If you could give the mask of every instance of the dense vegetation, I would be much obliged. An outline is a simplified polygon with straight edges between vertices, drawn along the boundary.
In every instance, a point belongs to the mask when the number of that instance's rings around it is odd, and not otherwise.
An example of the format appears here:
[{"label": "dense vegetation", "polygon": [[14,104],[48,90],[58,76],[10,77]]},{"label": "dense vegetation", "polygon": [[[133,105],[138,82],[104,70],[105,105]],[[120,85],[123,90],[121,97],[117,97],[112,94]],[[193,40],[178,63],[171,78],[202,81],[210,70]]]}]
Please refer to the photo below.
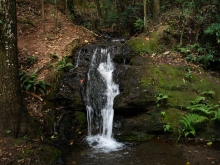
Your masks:
[{"label": "dense vegetation", "polygon": [[[208,1],[204,0],[176,0],[172,1],[168,0],[167,1],[163,0],[125,0],[121,1],[99,0],[82,1],[76,0],[68,0],[66,5],[64,0],[57,0],[55,3],[60,10],[68,15],[68,16],[73,22],[84,26],[90,30],[98,32],[115,33],[122,35],[130,35],[128,36],[136,35],[142,32],[147,33],[155,28],[160,24],[169,25],[169,29],[167,29],[167,33],[172,33],[179,41],[178,45],[181,52],[185,54],[188,61],[203,65],[205,68],[219,70],[220,57],[219,53],[220,33],[220,2],[217,0],[212,0]],[[54,1],[50,0],[49,3],[54,3]],[[145,2],[146,6],[143,5]]]}]

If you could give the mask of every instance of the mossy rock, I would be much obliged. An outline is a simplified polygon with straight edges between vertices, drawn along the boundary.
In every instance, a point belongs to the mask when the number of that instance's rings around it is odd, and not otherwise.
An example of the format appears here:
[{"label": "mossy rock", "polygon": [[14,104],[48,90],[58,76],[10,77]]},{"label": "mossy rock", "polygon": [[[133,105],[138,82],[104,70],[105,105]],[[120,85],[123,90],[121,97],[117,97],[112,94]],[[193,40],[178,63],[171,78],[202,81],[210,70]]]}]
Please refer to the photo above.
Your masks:
[{"label": "mossy rock", "polygon": [[178,128],[180,128],[180,123],[179,121],[182,115],[184,114],[183,111],[182,111],[178,109],[172,108],[167,108],[169,109],[165,109],[161,110],[161,112],[165,112],[165,114],[160,116],[162,117],[160,118],[162,118],[164,123],[168,124],[169,122],[171,130],[174,132],[178,132]]},{"label": "mossy rock", "polygon": [[117,139],[121,141],[147,141],[152,139],[156,136],[154,135],[141,132],[140,133],[134,134],[130,134],[117,136]]},{"label": "mossy rock", "polygon": [[62,152],[58,149],[54,147],[48,145],[38,144],[38,146],[34,146],[37,144],[28,144],[27,146],[23,147],[21,152],[16,156],[16,161],[15,161],[11,164],[25,164],[31,161],[31,164],[35,165],[36,164],[47,165],[52,164],[56,164],[58,159],[62,156]]},{"label": "mossy rock", "polygon": [[85,113],[83,112],[78,111],[74,112],[75,117],[77,121],[77,123],[80,128],[84,126],[85,125],[87,120],[86,117]]},{"label": "mossy rock", "polygon": [[[166,35],[165,32],[169,30],[171,28],[168,26],[160,26],[157,30],[152,32],[148,35],[144,34],[141,34],[137,37],[132,39],[127,42],[127,46],[129,46],[134,53],[139,54],[151,54],[159,52],[161,49],[159,45],[162,44],[164,44],[164,42],[163,40],[164,38],[169,39],[169,44],[170,44],[172,48],[174,44],[175,43],[172,38],[172,37]],[[162,40],[163,42],[161,42]],[[166,44],[168,44],[167,42]],[[167,45],[166,46],[167,48]]]},{"label": "mossy rock", "polygon": [[159,49],[157,39],[158,41],[157,37],[157,33],[155,32],[153,33],[152,33],[150,38],[146,37],[139,37],[132,39],[127,42],[127,46],[131,48],[132,51],[136,54],[148,53],[149,54],[156,53]]},{"label": "mossy rock", "polygon": [[[137,56],[131,61],[134,61],[135,65],[130,67],[126,72],[124,77],[122,81],[124,82],[122,92],[115,98],[115,102],[114,109],[129,109],[127,110],[135,109],[140,109],[147,110],[149,106],[156,105],[156,94],[160,93],[168,96],[166,103],[159,106],[164,106],[172,108],[180,109],[186,109],[187,106],[191,105],[191,101],[195,100],[204,91],[208,91],[212,90],[216,93],[210,101],[214,104],[219,104],[220,92],[219,84],[220,80],[219,78],[209,75],[201,69],[196,70],[191,73],[191,80],[186,79],[187,69],[179,66],[175,66],[167,64],[162,63],[157,65],[151,64],[151,62],[147,60],[143,60],[144,57]],[[144,63],[138,62],[135,61],[141,61]]]}]

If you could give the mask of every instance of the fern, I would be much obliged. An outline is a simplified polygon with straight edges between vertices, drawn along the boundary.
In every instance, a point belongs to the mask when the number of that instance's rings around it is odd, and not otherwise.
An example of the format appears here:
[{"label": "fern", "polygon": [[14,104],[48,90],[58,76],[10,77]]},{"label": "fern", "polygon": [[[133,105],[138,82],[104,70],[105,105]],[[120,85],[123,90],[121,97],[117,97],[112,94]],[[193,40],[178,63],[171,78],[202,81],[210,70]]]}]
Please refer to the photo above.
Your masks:
[{"label": "fern", "polygon": [[[206,115],[208,115],[212,113],[213,113],[213,111],[217,110],[215,109],[219,107],[219,105],[215,105],[208,103],[208,99],[207,101],[206,97],[201,96],[197,98],[193,101],[191,101],[191,103],[192,105],[187,107],[187,109],[188,109],[192,112],[196,112],[200,113],[200,112]],[[208,95],[206,94],[211,95],[215,93],[212,91],[208,91],[203,92],[204,95]]]},{"label": "fern", "polygon": [[188,114],[187,114],[181,117],[182,119],[179,121],[184,124],[182,125],[184,126],[182,130],[182,131],[185,135],[186,136],[190,134],[196,135],[195,134],[196,132],[194,126],[195,128],[195,125],[203,122],[209,119],[207,117],[192,113],[192,114],[190,113]]},{"label": "fern", "polygon": [[135,23],[134,21],[134,26],[136,31],[141,31],[139,32],[143,31],[144,27],[144,21],[141,19],[137,19]]},{"label": "fern", "polygon": [[199,97],[198,97],[193,101],[191,101],[191,104],[195,105],[196,104],[202,103],[207,99],[205,97],[201,96]]},{"label": "fern", "polygon": [[216,37],[217,43],[220,43],[220,23],[212,23],[211,25],[207,27],[204,31],[205,34],[211,35],[215,35]]},{"label": "fern", "polygon": [[220,121],[220,108],[216,111],[214,111],[214,118],[212,118],[212,120],[216,120]]},{"label": "fern", "polygon": [[209,90],[211,91],[203,91],[201,94],[206,97],[211,97],[216,94],[214,93],[216,92]]},{"label": "fern", "polygon": [[196,112],[201,112],[207,115],[211,114],[213,111],[214,110],[218,107],[219,107],[219,105],[205,104],[195,104],[197,105],[193,105],[186,108],[193,112],[198,111]]},{"label": "fern", "polygon": [[193,125],[193,124],[197,124],[203,122],[208,119],[207,117],[192,113],[191,113],[184,115],[180,121],[181,122],[184,124],[185,128],[187,128]]}]

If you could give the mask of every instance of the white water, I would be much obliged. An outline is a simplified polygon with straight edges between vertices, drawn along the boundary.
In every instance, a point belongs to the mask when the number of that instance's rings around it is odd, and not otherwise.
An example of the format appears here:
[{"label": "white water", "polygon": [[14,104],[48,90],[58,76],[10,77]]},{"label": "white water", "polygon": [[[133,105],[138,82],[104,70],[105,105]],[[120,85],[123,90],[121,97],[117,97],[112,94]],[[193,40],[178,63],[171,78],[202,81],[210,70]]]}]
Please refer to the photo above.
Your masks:
[{"label": "white water", "polygon": [[[119,93],[119,89],[118,85],[114,83],[112,78],[112,74],[114,70],[114,66],[111,60],[110,53],[106,51],[108,50],[106,49],[101,49],[101,55],[103,55],[107,56],[106,61],[107,62],[100,63],[98,68],[97,69],[100,74],[101,74],[102,78],[105,82],[106,86],[105,94],[107,99],[104,107],[101,111],[102,123],[102,131],[101,133],[96,135],[92,135],[92,124],[94,111],[92,107],[89,105],[87,105],[87,111],[88,131],[88,136],[86,140],[88,141],[89,145],[96,149],[100,150],[104,152],[114,151],[118,150],[122,148],[123,144],[116,142],[114,138],[112,136],[113,118],[114,114],[113,103],[114,99]],[[96,56],[96,50],[92,58],[94,61],[95,54]],[[88,72],[88,79],[90,79],[90,76]],[[92,66],[93,65],[93,61],[91,62]]]}]

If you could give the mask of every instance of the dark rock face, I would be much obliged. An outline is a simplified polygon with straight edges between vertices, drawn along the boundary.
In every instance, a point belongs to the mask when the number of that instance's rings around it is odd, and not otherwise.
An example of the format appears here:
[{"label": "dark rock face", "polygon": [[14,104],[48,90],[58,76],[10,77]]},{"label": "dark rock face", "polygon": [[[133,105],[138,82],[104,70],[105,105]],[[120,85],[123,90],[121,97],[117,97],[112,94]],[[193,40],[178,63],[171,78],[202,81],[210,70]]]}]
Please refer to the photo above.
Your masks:
[{"label": "dark rock face", "polygon": [[[117,42],[109,43],[89,45],[86,45],[82,47],[75,53],[73,57],[75,65],[75,67],[70,70],[63,78],[60,83],[58,91],[56,95],[56,103],[61,106],[64,106],[69,109],[74,110],[85,110],[86,93],[87,85],[86,87],[89,69],[90,62],[97,47],[110,49],[112,51],[111,55],[115,57],[111,57],[115,63],[115,70],[113,74],[113,78],[116,84],[119,84],[120,88],[120,91],[123,91],[123,82],[122,80],[128,67],[124,64],[130,61],[131,56],[128,55],[128,51],[124,43]],[[95,78],[96,76],[91,78],[94,86],[93,91],[93,97],[98,97],[104,92],[96,86],[102,86],[102,82]],[[96,61],[100,61],[102,57],[98,55]],[[95,62],[93,67],[98,68],[98,64]],[[99,74],[95,69],[93,74],[97,75]],[[96,105],[97,109],[100,106],[101,105]]]},{"label": "dark rock face", "polygon": [[[171,65],[164,63],[158,63],[150,56],[132,56],[129,52],[124,43],[119,42],[107,43],[86,45],[80,48],[74,55],[75,67],[68,72],[60,83],[58,92],[55,99],[57,105],[68,111],[81,111],[85,112],[86,108],[85,104],[88,100],[86,93],[88,89],[92,90],[89,97],[91,98],[91,104],[96,104],[92,107],[100,108],[105,99],[104,95],[102,98],[103,90],[103,83],[101,79],[97,78],[99,73],[95,69],[93,72],[94,77],[90,77],[92,81],[91,87],[87,85],[89,68],[94,52],[97,47],[106,48],[111,50],[115,67],[113,74],[113,79],[115,83],[119,85],[120,94],[115,97],[114,102],[115,117],[114,120],[114,127],[115,137],[122,140],[146,140],[153,137],[152,135],[164,133],[164,128],[168,122],[171,127],[171,132],[178,133],[177,129],[181,127],[179,120],[184,113],[183,111],[186,107],[191,105],[191,101],[197,99],[199,91],[208,91],[211,89],[216,92],[212,102],[218,104],[220,95],[219,82],[220,82],[219,78],[209,76],[204,72],[194,70],[195,73],[191,73],[192,78],[189,82],[186,78],[187,68],[179,65]],[[169,99],[160,101],[157,99],[158,93],[163,96],[167,95]],[[98,102],[94,103],[92,99],[101,96],[100,103]],[[98,61],[102,60],[101,56],[98,56],[96,60]],[[94,63],[94,68],[98,68],[98,63]],[[161,115],[162,110],[165,115]]]}]

